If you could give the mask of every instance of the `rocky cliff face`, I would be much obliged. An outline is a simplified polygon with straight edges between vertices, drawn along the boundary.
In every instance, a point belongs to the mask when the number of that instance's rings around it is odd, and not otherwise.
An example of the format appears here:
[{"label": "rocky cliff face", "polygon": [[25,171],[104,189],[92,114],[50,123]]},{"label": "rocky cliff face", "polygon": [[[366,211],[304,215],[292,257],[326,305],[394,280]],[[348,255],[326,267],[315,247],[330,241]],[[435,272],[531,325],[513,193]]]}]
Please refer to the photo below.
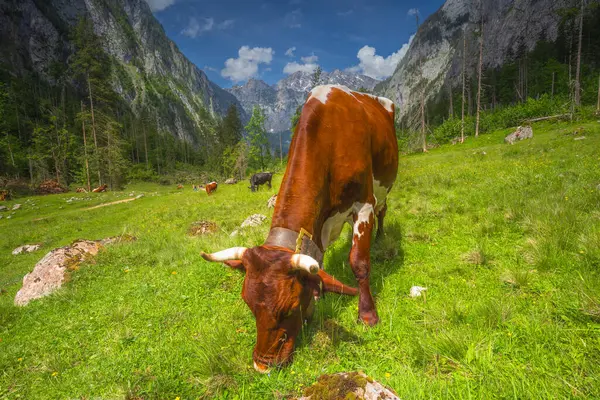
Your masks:
[{"label": "rocky cliff face", "polygon": [[66,64],[74,50],[68,33],[81,16],[87,16],[93,24],[95,33],[102,38],[105,50],[115,63],[114,88],[129,103],[134,113],[149,102],[149,97],[155,98],[155,105],[158,126],[183,139],[196,141],[195,132],[202,123],[201,110],[206,110],[213,115],[224,114],[230,104],[237,104],[236,98],[207,79],[206,75],[187,59],[172,41],[168,39],[162,27],[154,17],[145,0],[0,0],[0,67],[18,76],[28,72],[35,72],[44,79],[52,81],[51,67],[55,64]]},{"label": "rocky cliff face", "polygon": [[[479,49],[478,40],[480,15],[479,10],[479,0],[447,0],[444,5],[421,25],[406,55],[399,64],[394,74],[375,89],[378,94],[386,96],[395,102],[398,116],[402,117],[419,103],[421,89],[424,84],[426,101],[437,97],[444,85],[460,87],[463,56],[463,34],[467,37],[466,68],[469,77],[476,74],[479,57]],[[542,39],[553,41],[557,37],[560,18],[558,11],[573,2],[570,0],[482,0],[484,19],[484,68],[497,67],[513,59],[517,54],[533,50],[538,42]]]},{"label": "rocky cliff face", "polygon": [[[308,93],[312,87],[312,74],[299,71],[283,79],[276,84],[271,86],[260,80],[250,79],[244,86],[235,86],[226,90],[237,98],[248,115],[252,113],[253,105],[261,105],[267,117],[266,126],[268,132],[277,137],[273,142],[279,142],[279,133],[283,132],[285,141],[290,135],[290,121],[298,106],[304,102]],[[371,91],[379,81],[367,76],[336,70],[330,73],[324,71],[321,76],[321,84],[338,84],[347,86],[355,91],[361,87]]]}]

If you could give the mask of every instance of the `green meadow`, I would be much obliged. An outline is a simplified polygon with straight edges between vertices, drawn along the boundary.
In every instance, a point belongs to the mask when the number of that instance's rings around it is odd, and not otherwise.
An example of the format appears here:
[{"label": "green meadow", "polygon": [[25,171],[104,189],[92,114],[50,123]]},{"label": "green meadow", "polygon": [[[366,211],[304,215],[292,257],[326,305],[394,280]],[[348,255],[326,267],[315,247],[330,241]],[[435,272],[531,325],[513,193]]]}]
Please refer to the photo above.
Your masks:
[{"label": "green meadow", "polygon": [[[250,214],[272,215],[265,202],[278,189],[283,174],[276,174],[273,188],[251,193],[247,181],[230,186],[221,184],[214,195],[152,184],[129,185],[124,191],[95,194],[72,193],[15,199],[4,205],[23,204],[9,220],[10,212],[0,212],[0,236],[0,399],[264,399],[297,397],[322,374],[360,370],[395,390],[402,399],[444,398],[479,399],[502,398],[521,399],[600,398],[600,123],[534,125],[535,138],[512,145],[502,143],[509,129],[467,140],[465,144],[443,146],[424,154],[402,155],[397,183],[390,194],[385,238],[373,245],[371,282],[381,322],[372,329],[357,323],[357,298],[329,294],[318,302],[315,316],[302,332],[292,365],[263,376],[254,371],[251,358],[255,337],[254,318],[240,296],[243,275],[224,266],[203,261],[199,252],[262,244],[270,223],[229,236]],[[12,304],[23,277],[46,252],[79,239],[98,239],[125,234],[137,237],[136,241],[112,245],[71,271],[62,290],[22,308]],[[355,284],[348,262],[351,230],[347,229],[325,256],[325,269],[346,284]],[[210,236],[190,236],[187,229],[200,219],[216,222],[219,230]],[[14,257],[10,252],[21,244],[42,243],[41,251]],[[94,209],[89,207],[128,198],[131,193],[145,196],[135,201]],[[428,287],[424,297],[410,298],[408,294],[412,285]],[[575,140],[576,129],[585,139]]]}]

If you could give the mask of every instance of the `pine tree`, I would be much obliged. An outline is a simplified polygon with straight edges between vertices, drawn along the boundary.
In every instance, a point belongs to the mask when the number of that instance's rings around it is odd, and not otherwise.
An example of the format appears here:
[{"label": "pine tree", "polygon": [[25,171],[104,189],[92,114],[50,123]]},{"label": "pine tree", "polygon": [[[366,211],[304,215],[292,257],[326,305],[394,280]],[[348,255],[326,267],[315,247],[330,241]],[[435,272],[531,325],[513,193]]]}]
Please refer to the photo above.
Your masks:
[{"label": "pine tree", "polygon": [[321,80],[322,70],[320,66],[317,66],[312,76],[311,84],[313,88],[321,84]]},{"label": "pine tree", "polygon": [[248,134],[250,145],[250,160],[258,167],[262,170],[265,170],[269,156],[269,145],[267,133],[264,125],[265,119],[265,115],[262,109],[256,105],[253,110],[251,118],[245,129]]}]

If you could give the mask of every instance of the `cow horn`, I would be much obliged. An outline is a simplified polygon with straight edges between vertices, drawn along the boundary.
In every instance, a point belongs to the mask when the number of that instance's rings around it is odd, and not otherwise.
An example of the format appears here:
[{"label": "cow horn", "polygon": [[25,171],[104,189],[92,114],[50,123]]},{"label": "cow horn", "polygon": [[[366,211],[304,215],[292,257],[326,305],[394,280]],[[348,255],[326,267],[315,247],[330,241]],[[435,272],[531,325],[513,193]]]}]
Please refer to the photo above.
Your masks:
[{"label": "cow horn", "polygon": [[317,261],[313,258],[307,255],[299,254],[294,254],[291,258],[291,263],[294,268],[302,269],[312,274],[318,273],[319,269],[319,265]]},{"label": "cow horn", "polygon": [[242,260],[243,256],[247,249],[246,247],[235,247],[224,250],[215,253],[209,254],[202,252],[201,255],[205,260],[213,262],[221,262],[233,260]]}]

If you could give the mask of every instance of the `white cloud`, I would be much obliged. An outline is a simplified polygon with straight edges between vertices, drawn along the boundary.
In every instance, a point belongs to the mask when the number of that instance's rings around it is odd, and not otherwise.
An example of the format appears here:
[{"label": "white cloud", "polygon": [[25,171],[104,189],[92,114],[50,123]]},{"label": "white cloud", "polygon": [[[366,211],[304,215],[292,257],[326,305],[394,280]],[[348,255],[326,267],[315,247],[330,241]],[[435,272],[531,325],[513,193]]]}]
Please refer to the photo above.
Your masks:
[{"label": "white cloud", "polygon": [[255,76],[258,74],[259,64],[270,64],[275,52],[270,48],[263,48],[259,47],[249,48],[249,46],[242,46],[238,52],[239,58],[229,58],[225,63],[225,68],[221,70],[221,75],[235,82],[243,81]]},{"label": "white cloud", "polygon": [[383,56],[376,54],[376,49],[367,45],[361,48],[358,52],[357,57],[361,62],[357,65],[346,69],[351,72],[360,73],[376,79],[384,79],[392,75],[400,61],[405,55],[409,48],[414,36],[413,34],[409,39],[409,42],[404,44],[398,51],[384,58]]},{"label": "white cloud", "polygon": [[419,15],[419,9],[417,8],[410,8],[408,12],[408,16],[412,16]]},{"label": "white cloud", "polygon": [[181,35],[182,34],[191,38],[195,38],[201,35],[206,32],[209,32],[215,29],[222,30],[230,28],[233,26],[234,20],[225,20],[219,23],[215,23],[214,18],[203,18],[203,23],[201,24],[195,17],[191,17],[187,27],[181,31]]},{"label": "white cloud", "polygon": [[294,52],[296,51],[296,47],[294,46],[286,50],[285,55],[289,57],[294,57]]},{"label": "white cloud", "polygon": [[341,17],[345,17],[350,15],[353,14],[354,10],[352,9],[351,9],[344,11],[340,11],[336,13],[337,15]]},{"label": "white cloud", "polygon": [[291,62],[285,65],[283,72],[286,74],[292,74],[299,71],[310,73],[314,72],[318,66],[317,62],[319,57],[313,54],[311,56],[301,57],[302,63],[295,62]]},{"label": "white cloud", "polygon": [[146,0],[148,4],[153,12],[161,11],[165,9],[174,4],[176,0]]},{"label": "white cloud", "polygon": [[316,63],[314,62],[318,61],[318,56],[317,56],[313,54],[311,56],[301,57],[301,60],[305,63],[309,64],[312,63]]}]

